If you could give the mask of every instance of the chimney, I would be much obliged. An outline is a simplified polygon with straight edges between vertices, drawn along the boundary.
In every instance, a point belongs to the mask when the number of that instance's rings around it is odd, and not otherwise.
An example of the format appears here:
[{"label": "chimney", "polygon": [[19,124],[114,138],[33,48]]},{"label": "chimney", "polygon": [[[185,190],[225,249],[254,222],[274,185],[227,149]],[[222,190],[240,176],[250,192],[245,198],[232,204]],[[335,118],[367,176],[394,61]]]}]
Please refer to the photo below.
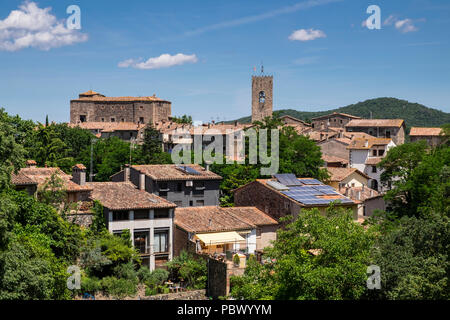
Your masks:
[{"label": "chimney", "polygon": [[145,190],[145,175],[144,173],[140,173],[139,182],[139,189],[141,190]]},{"label": "chimney", "polygon": [[130,179],[130,166],[129,164],[125,164],[124,173],[124,181],[129,181]]},{"label": "chimney", "polygon": [[235,127],[239,126],[238,125],[238,121],[235,121],[234,124]]},{"label": "chimney", "polygon": [[206,171],[209,171],[209,166],[211,165],[207,164],[206,163],[206,168],[205,166]]},{"label": "chimney", "polygon": [[72,167],[72,180],[73,182],[78,184],[78,185],[82,186],[86,184],[86,167],[82,164],[76,164],[76,165]]},{"label": "chimney", "polygon": [[26,167],[29,168],[34,168],[38,165],[37,164],[35,160],[27,160],[26,163]]},{"label": "chimney", "polygon": [[359,191],[356,192],[357,196],[357,200],[360,200],[361,198],[361,192]]}]

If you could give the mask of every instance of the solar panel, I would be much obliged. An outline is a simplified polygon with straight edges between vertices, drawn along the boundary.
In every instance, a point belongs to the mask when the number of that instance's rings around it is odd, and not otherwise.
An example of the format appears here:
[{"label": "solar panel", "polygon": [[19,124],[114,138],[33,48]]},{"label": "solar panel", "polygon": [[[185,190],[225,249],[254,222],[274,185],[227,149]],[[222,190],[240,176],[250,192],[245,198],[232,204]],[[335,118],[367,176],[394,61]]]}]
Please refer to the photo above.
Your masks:
[{"label": "solar panel", "polygon": [[178,169],[185,172],[186,173],[195,175],[199,175],[200,173],[194,169],[188,166],[179,166],[181,165],[177,166]]},{"label": "solar panel", "polygon": [[294,174],[274,174],[275,178],[282,184],[288,186],[299,186],[303,184],[298,180]]},{"label": "solar panel", "polygon": [[272,187],[276,189],[277,190],[281,191],[282,190],[288,190],[290,189],[286,186],[276,181],[268,181],[267,184]]},{"label": "solar panel", "polygon": [[302,183],[308,185],[314,185],[318,184],[319,185],[324,185],[321,182],[315,179],[300,179],[302,180],[298,180]]},{"label": "solar panel", "polygon": [[333,187],[325,185],[321,185],[317,186],[313,186],[311,187],[323,193],[324,194],[334,194],[332,195],[338,194]]}]

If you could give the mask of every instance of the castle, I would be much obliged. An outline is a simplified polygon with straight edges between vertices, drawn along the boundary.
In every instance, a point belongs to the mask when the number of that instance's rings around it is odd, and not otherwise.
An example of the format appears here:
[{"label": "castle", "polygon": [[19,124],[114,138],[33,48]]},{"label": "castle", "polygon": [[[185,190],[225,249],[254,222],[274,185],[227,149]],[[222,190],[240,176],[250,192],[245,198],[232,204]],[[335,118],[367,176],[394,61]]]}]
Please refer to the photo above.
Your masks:
[{"label": "castle", "polygon": [[87,122],[125,122],[139,124],[154,123],[167,120],[171,117],[171,102],[159,98],[154,95],[145,97],[107,97],[91,90],[87,92],[79,94],[79,98],[70,101],[70,124],[77,124]]}]

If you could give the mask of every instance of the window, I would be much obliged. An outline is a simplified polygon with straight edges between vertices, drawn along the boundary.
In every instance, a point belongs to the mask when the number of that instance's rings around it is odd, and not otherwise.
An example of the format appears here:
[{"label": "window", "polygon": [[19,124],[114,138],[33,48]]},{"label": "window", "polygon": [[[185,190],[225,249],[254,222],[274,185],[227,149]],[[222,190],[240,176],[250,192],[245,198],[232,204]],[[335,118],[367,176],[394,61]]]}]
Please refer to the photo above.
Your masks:
[{"label": "window", "polygon": [[205,186],[204,181],[194,181],[193,188],[194,186],[193,194],[196,196],[200,196],[204,195]]},{"label": "window", "polygon": [[178,182],[176,187],[176,191],[178,192],[182,192],[182,183],[180,182]]},{"label": "window", "polygon": [[168,184],[167,182],[160,182],[159,184],[158,182],[159,192],[159,196],[163,197],[167,197],[168,189],[169,191]]},{"label": "window", "polygon": [[372,166],[372,173],[376,173],[377,171],[377,167],[376,166]]},{"label": "window", "polygon": [[168,230],[155,230],[154,233],[154,252],[157,253],[163,253],[168,252]]},{"label": "window", "polygon": [[379,151],[378,149],[378,154],[379,156],[383,156],[384,154],[384,150],[380,149]]},{"label": "window", "polygon": [[374,179],[374,180],[371,181],[371,188],[377,191],[378,191],[378,181]]},{"label": "window", "polygon": [[101,118],[101,122],[104,122],[105,120],[105,118]]},{"label": "window", "polygon": [[140,123],[144,123],[144,117],[140,117],[139,120]]},{"label": "window", "polygon": [[113,116],[111,119],[111,122],[115,122],[115,118]]},{"label": "window", "polygon": [[121,118],[121,122],[125,122],[125,119],[123,118]]},{"label": "window", "polygon": [[150,217],[149,210],[135,210],[134,213],[134,218],[135,220],[150,219]]},{"label": "window", "polygon": [[257,228],[256,231],[256,237],[259,237],[257,238],[261,237],[261,230],[262,232],[261,228]]},{"label": "window", "polygon": [[259,94],[259,102],[261,103],[265,103],[265,93],[264,91],[260,91]]},{"label": "window", "polygon": [[80,115],[80,122],[86,122],[86,115]]},{"label": "window", "polygon": [[193,200],[190,200],[189,202],[189,206],[193,206]]},{"label": "window", "polygon": [[373,156],[377,156],[377,150],[373,150],[372,153]]},{"label": "window", "polygon": [[196,206],[204,206],[204,200],[197,200],[196,202]]},{"label": "window", "polygon": [[134,232],[134,248],[138,250],[140,254],[148,254],[150,253],[149,234],[149,230],[140,230]]},{"label": "window", "polygon": [[154,212],[154,217],[155,219],[162,218],[168,218],[169,216],[169,210],[167,209],[155,209]]},{"label": "window", "polygon": [[129,220],[129,211],[113,211],[113,221],[118,221]]},{"label": "window", "polygon": [[340,124],[344,123],[343,122],[343,120],[340,120]]},{"label": "window", "polygon": [[390,138],[391,136],[391,134],[389,130],[387,130],[386,133],[386,138]]}]

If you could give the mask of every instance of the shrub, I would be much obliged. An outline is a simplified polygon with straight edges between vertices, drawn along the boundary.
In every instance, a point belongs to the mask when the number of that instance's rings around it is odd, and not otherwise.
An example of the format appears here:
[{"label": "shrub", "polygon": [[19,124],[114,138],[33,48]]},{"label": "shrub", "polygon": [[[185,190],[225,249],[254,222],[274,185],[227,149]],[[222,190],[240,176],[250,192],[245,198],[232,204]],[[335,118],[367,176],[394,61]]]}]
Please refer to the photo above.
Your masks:
[{"label": "shrub", "polygon": [[150,274],[146,282],[149,286],[150,285],[154,286],[163,285],[165,281],[167,281],[169,274],[169,272],[163,269],[157,269],[150,273]]},{"label": "shrub", "polygon": [[124,279],[120,279],[113,277],[106,277],[101,280],[101,285],[104,292],[110,295],[118,298],[122,298],[126,296],[132,296],[136,294],[137,285],[135,281]]},{"label": "shrub", "polygon": [[166,264],[170,273],[170,278],[174,281],[178,281],[182,279],[186,281],[188,287],[199,289],[205,288],[206,284],[207,274],[207,270],[206,261],[202,259],[196,259],[192,254],[187,252],[183,250],[180,255],[176,257],[171,261]]},{"label": "shrub", "polygon": [[149,268],[144,266],[140,266],[142,267],[137,271],[137,276],[140,282],[142,283],[146,282],[150,278],[151,272]]},{"label": "shrub", "polygon": [[135,270],[133,262],[130,261],[130,262],[122,264],[117,265],[113,270],[114,275],[119,278],[130,280],[136,282],[137,282],[137,273]]},{"label": "shrub", "polygon": [[101,287],[101,282],[98,278],[94,277],[82,277],[81,282],[81,292],[84,293],[89,293],[94,294],[99,291],[101,290],[102,286]]}]

